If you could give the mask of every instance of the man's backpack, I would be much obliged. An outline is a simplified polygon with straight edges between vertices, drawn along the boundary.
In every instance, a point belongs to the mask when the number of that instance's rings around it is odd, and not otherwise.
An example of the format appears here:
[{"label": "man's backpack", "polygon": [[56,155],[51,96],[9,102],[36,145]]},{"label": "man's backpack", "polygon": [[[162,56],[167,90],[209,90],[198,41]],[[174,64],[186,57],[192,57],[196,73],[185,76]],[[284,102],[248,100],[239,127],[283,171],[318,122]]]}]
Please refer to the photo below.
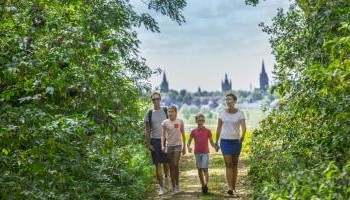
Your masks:
[{"label": "man's backpack", "polygon": [[[152,130],[152,128],[151,125],[152,127],[152,123],[151,119],[152,121],[152,116],[153,110],[149,110],[147,114],[148,115],[148,119],[150,130]],[[166,115],[166,118],[168,118],[167,109],[166,107],[162,107],[162,108]]]}]

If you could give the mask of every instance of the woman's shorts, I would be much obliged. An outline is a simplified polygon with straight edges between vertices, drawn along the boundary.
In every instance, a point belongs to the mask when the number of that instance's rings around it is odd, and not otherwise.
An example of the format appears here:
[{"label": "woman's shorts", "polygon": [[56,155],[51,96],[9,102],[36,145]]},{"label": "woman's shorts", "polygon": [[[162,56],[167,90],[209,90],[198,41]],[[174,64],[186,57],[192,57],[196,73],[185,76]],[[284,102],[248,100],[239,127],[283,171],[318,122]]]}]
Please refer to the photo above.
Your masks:
[{"label": "woman's shorts", "polygon": [[168,162],[166,154],[161,150],[161,139],[159,139],[151,138],[150,142],[154,149],[154,151],[151,151],[152,158],[153,164],[163,163],[167,163]]},{"label": "woman's shorts", "polygon": [[182,145],[177,145],[175,146],[167,146],[166,149],[166,153],[181,152],[182,150]]},{"label": "woman's shorts", "polygon": [[223,155],[240,155],[242,146],[242,143],[237,139],[221,139],[220,142],[220,147]]},{"label": "woman's shorts", "polygon": [[207,154],[195,154],[196,161],[196,165],[198,169],[201,169],[208,168],[209,164],[209,155]]}]

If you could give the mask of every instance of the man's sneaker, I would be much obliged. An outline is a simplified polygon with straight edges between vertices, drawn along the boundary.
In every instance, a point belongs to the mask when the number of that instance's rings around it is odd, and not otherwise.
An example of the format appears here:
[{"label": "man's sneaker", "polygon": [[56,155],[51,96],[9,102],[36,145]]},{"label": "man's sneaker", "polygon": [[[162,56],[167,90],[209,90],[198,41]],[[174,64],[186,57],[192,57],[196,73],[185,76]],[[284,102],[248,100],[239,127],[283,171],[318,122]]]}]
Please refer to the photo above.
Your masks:
[{"label": "man's sneaker", "polygon": [[167,192],[165,188],[164,187],[160,187],[159,192],[158,190],[158,195],[162,195],[166,193]]}]

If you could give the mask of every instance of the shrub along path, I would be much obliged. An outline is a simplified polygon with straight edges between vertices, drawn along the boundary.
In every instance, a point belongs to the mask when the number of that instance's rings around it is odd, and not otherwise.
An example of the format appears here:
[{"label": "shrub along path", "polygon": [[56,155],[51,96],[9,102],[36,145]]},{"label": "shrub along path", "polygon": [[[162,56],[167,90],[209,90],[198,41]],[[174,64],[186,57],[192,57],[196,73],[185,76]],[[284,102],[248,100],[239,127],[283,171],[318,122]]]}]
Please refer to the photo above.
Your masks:
[{"label": "shrub along path", "polygon": [[[248,167],[247,159],[244,155],[240,157],[240,161],[238,167],[238,179],[236,189],[239,195],[233,196],[226,194],[227,188],[224,163],[221,152],[216,152],[212,149],[210,155],[209,178],[209,185],[208,183],[209,190],[208,194],[202,194],[201,187],[194,159],[194,153],[188,153],[180,158],[180,178],[179,183],[181,192],[172,196],[170,191],[163,195],[158,197],[157,192],[158,188],[156,184],[155,187],[154,192],[150,195],[149,199],[155,199],[159,200],[164,199],[175,199],[181,200],[185,199],[190,200],[198,200],[202,199],[206,200],[229,199],[239,199],[244,200],[249,199],[250,192],[249,187],[249,183],[247,179]],[[169,191],[171,188],[171,184],[169,180],[168,187]]]}]

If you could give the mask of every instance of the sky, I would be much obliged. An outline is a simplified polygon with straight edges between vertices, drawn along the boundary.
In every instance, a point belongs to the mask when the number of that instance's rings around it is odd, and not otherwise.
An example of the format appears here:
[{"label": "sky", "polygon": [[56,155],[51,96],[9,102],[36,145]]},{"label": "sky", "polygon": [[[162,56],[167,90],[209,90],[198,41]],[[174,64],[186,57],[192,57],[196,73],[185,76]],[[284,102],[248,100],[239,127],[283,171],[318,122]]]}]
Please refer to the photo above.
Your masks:
[{"label": "sky", "polygon": [[[261,21],[270,25],[272,19],[276,14],[279,7],[286,9],[290,3],[288,0],[273,0],[261,1],[257,7],[245,5],[244,0],[187,0],[187,6],[182,13],[186,19],[186,23],[180,25],[165,16],[153,15],[159,24],[161,33],[155,33],[149,32],[143,29],[138,30],[138,37],[142,43],[139,50],[142,57],[146,58],[146,64],[153,69],[160,68],[165,72],[169,83],[169,88],[177,90],[185,89],[194,93],[200,86],[202,91],[221,91],[221,82],[224,78],[226,72],[228,77],[232,82],[232,90],[248,90],[259,87],[259,75],[261,71],[262,61],[264,60],[266,71],[271,82],[274,62],[274,57],[268,40],[269,36],[261,30],[258,25]],[[159,74],[154,76],[149,80],[153,89],[159,86],[164,74]]]}]

